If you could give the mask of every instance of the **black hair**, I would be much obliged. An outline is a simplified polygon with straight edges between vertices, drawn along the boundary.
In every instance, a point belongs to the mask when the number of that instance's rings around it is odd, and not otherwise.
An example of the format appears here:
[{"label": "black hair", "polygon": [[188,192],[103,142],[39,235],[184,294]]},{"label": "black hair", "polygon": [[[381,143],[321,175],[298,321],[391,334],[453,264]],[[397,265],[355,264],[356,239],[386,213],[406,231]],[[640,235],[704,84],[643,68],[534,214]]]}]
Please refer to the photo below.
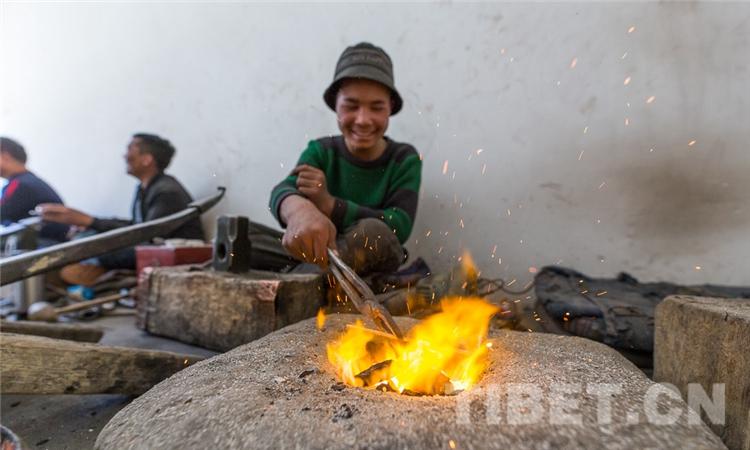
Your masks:
[{"label": "black hair", "polygon": [[0,137],[0,152],[4,153],[8,153],[11,157],[21,163],[25,164],[27,160],[27,155],[25,150],[23,146],[14,140],[6,137]]},{"label": "black hair", "polygon": [[146,152],[152,155],[160,172],[164,171],[169,165],[176,151],[174,147],[169,140],[163,138],[157,135],[145,133],[136,133],[132,137],[141,140],[141,151]]}]

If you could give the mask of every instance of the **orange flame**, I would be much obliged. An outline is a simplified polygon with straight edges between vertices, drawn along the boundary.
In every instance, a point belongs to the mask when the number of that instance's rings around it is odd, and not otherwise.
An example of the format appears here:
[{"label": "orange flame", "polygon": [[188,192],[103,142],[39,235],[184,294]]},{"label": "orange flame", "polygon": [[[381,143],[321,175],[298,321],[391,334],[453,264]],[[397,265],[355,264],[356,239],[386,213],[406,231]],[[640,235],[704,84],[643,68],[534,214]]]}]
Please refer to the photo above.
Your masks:
[{"label": "orange flame", "polygon": [[326,316],[323,310],[323,308],[319,308],[316,318],[316,322],[317,328],[318,330],[322,330],[324,327],[326,319]]},{"label": "orange flame", "polygon": [[429,317],[412,328],[403,341],[377,331],[365,328],[359,320],[336,340],[327,345],[327,355],[341,380],[352,386],[375,388],[384,386],[401,393],[448,394],[469,388],[479,380],[487,365],[487,354],[491,346],[486,340],[490,318],[498,311],[497,307],[478,297],[452,297],[441,301],[442,311]]}]

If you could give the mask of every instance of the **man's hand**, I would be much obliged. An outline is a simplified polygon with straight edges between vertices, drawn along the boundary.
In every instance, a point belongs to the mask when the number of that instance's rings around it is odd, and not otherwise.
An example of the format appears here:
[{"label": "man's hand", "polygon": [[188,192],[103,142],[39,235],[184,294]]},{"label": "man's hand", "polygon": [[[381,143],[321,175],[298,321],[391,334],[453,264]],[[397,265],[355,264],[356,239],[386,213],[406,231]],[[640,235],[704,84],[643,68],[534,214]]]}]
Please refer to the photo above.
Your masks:
[{"label": "man's hand", "polygon": [[292,173],[298,177],[296,185],[299,191],[312,201],[315,206],[329,218],[335,204],[335,198],[327,191],[326,177],[323,171],[315,167],[305,164],[296,167]]},{"label": "man's hand", "polygon": [[65,206],[60,204],[46,203],[38,205],[35,209],[39,212],[40,217],[45,221],[61,223],[85,228],[90,226],[93,222],[94,218],[80,211]]},{"label": "man's hand", "polygon": [[333,223],[309,200],[300,196],[292,195],[284,199],[280,206],[280,217],[288,224],[282,240],[282,245],[294,257],[302,261],[317,264],[324,268],[328,265],[327,248],[335,248],[336,229]]}]

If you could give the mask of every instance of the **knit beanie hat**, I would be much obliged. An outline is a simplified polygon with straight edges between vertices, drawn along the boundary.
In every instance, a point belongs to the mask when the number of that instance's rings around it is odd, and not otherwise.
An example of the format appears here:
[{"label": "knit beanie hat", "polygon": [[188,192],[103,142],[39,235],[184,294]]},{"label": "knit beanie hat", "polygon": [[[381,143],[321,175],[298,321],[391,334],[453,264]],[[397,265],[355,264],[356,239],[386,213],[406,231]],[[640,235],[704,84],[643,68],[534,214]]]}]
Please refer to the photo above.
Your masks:
[{"label": "knit beanie hat", "polygon": [[369,43],[363,42],[356,45],[348,47],[344,50],[337,63],[333,81],[323,94],[324,101],[331,109],[335,111],[336,96],[342,80],[348,78],[372,80],[381,84],[390,89],[392,96],[393,104],[391,115],[395,115],[401,110],[403,103],[402,99],[395,87],[393,73],[392,61],[384,50]]}]

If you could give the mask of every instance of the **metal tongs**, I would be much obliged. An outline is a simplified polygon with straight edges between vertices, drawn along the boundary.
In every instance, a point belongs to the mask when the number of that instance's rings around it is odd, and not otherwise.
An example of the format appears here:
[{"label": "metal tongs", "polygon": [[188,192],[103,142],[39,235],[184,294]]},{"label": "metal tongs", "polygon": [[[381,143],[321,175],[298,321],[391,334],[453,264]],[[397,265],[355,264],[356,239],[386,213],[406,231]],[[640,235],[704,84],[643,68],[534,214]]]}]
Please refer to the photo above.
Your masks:
[{"label": "metal tongs", "polygon": [[374,293],[364,281],[347,265],[343,262],[336,252],[329,248],[328,253],[331,271],[336,280],[342,287],[349,298],[360,313],[372,319],[376,326],[385,332],[394,335],[399,339],[403,339],[403,334],[386,308],[376,301]]}]

